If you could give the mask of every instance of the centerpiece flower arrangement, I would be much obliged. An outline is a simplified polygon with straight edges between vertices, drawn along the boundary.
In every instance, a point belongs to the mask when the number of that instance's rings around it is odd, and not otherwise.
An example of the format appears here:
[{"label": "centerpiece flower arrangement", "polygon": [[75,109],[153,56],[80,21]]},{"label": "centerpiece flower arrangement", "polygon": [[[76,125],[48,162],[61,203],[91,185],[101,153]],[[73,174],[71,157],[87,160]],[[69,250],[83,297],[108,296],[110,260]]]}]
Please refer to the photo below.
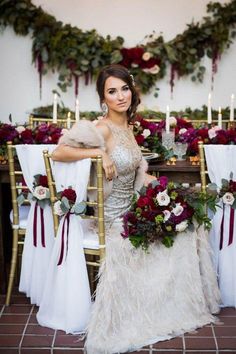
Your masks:
[{"label": "centerpiece flower arrangement", "polygon": [[206,229],[210,229],[211,223],[205,211],[207,206],[215,212],[217,193],[214,191],[208,194],[191,190],[168,181],[167,177],[163,176],[140,190],[139,195],[134,195],[130,209],[123,215],[123,224],[124,230],[122,233],[123,238],[128,238],[135,248],[141,247],[143,250],[147,251],[150,245],[155,242],[160,242],[167,247],[171,247],[177,234],[188,229],[192,230],[194,219],[199,226],[203,224]]}]

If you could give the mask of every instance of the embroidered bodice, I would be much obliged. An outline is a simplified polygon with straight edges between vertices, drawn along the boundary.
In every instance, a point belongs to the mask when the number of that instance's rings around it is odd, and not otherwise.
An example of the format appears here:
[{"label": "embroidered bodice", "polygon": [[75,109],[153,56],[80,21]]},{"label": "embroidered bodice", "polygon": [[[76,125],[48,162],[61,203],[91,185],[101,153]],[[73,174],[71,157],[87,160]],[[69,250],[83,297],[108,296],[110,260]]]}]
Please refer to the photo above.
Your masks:
[{"label": "embroidered bodice", "polygon": [[110,223],[123,214],[130,206],[131,199],[134,192],[134,185],[136,170],[140,163],[142,156],[140,149],[137,144],[131,128],[124,129],[117,126],[110,121],[106,121],[112,133],[115,140],[115,145],[110,155],[111,158],[115,164],[117,171],[118,177],[113,179],[113,187],[110,195],[105,201],[105,222]]}]

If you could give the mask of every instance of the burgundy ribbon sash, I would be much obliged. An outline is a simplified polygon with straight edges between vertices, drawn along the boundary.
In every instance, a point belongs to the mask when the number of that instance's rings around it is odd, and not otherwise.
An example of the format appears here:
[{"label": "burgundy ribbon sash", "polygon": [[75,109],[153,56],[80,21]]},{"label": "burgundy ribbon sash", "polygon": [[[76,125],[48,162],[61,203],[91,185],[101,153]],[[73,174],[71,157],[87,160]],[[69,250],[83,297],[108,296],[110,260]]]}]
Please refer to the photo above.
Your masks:
[{"label": "burgundy ribbon sash", "polygon": [[71,212],[69,212],[65,215],[62,226],[61,239],[61,247],[59,259],[57,264],[58,266],[61,265],[64,257],[65,240],[65,226],[67,223],[66,242],[66,255],[67,257],[68,247],[68,237],[69,233],[70,217]]},{"label": "burgundy ribbon sash", "polygon": [[[231,206],[230,211],[229,228],[229,235],[228,246],[232,244],[233,242],[234,227],[235,209],[234,210]],[[221,222],[220,233],[220,243],[219,247],[220,251],[223,247],[224,235],[224,226],[225,208],[225,204],[223,204],[223,213]]]},{"label": "burgundy ribbon sash", "polygon": [[34,209],[33,226],[33,244],[36,248],[37,246],[37,230],[38,212],[38,207],[40,208],[40,212],[41,230],[41,241],[42,247],[46,247],[45,240],[45,235],[44,218],[44,210],[38,205],[37,201],[36,201]]}]

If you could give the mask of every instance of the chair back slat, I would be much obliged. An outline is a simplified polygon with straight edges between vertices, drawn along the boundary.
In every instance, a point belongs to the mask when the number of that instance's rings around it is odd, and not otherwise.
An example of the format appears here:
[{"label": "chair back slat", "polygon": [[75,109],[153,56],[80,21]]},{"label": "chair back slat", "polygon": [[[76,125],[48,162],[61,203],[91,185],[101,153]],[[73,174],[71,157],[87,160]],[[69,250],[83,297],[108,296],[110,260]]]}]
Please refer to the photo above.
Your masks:
[{"label": "chair back slat", "polygon": [[[44,123],[48,125],[53,124],[53,123],[53,119],[49,117],[36,117],[32,115],[30,115],[29,118],[29,128],[32,129],[39,125]],[[67,118],[58,118],[56,123],[54,123],[55,124],[59,127],[63,128],[67,128]],[[70,120],[71,124],[75,123],[75,118],[71,118]]]}]

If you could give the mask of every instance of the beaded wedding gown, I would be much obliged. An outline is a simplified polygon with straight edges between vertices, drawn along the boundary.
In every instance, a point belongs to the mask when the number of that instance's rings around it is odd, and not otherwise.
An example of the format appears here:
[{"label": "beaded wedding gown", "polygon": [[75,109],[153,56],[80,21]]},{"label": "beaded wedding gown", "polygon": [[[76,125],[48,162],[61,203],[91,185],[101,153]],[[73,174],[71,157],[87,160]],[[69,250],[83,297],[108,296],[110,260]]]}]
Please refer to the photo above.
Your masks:
[{"label": "beaded wedding gown", "polygon": [[113,186],[111,194],[105,201],[106,251],[106,258],[100,269],[100,277],[87,332],[87,337],[85,345],[87,354],[104,354],[121,353],[134,350],[146,345],[191,331],[215,320],[212,314],[219,311],[219,294],[215,274],[212,267],[207,236],[202,227],[196,232],[185,232],[178,235],[175,240],[173,247],[167,248],[161,244],[156,244],[150,247],[149,253],[134,248],[128,239],[123,239],[121,235],[122,229],[122,221],[120,217],[129,207],[134,188],[135,172],[141,160],[141,153],[136,143],[131,129],[120,129],[109,122],[109,126],[117,143],[110,155],[117,168],[118,177],[113,180]]}]

